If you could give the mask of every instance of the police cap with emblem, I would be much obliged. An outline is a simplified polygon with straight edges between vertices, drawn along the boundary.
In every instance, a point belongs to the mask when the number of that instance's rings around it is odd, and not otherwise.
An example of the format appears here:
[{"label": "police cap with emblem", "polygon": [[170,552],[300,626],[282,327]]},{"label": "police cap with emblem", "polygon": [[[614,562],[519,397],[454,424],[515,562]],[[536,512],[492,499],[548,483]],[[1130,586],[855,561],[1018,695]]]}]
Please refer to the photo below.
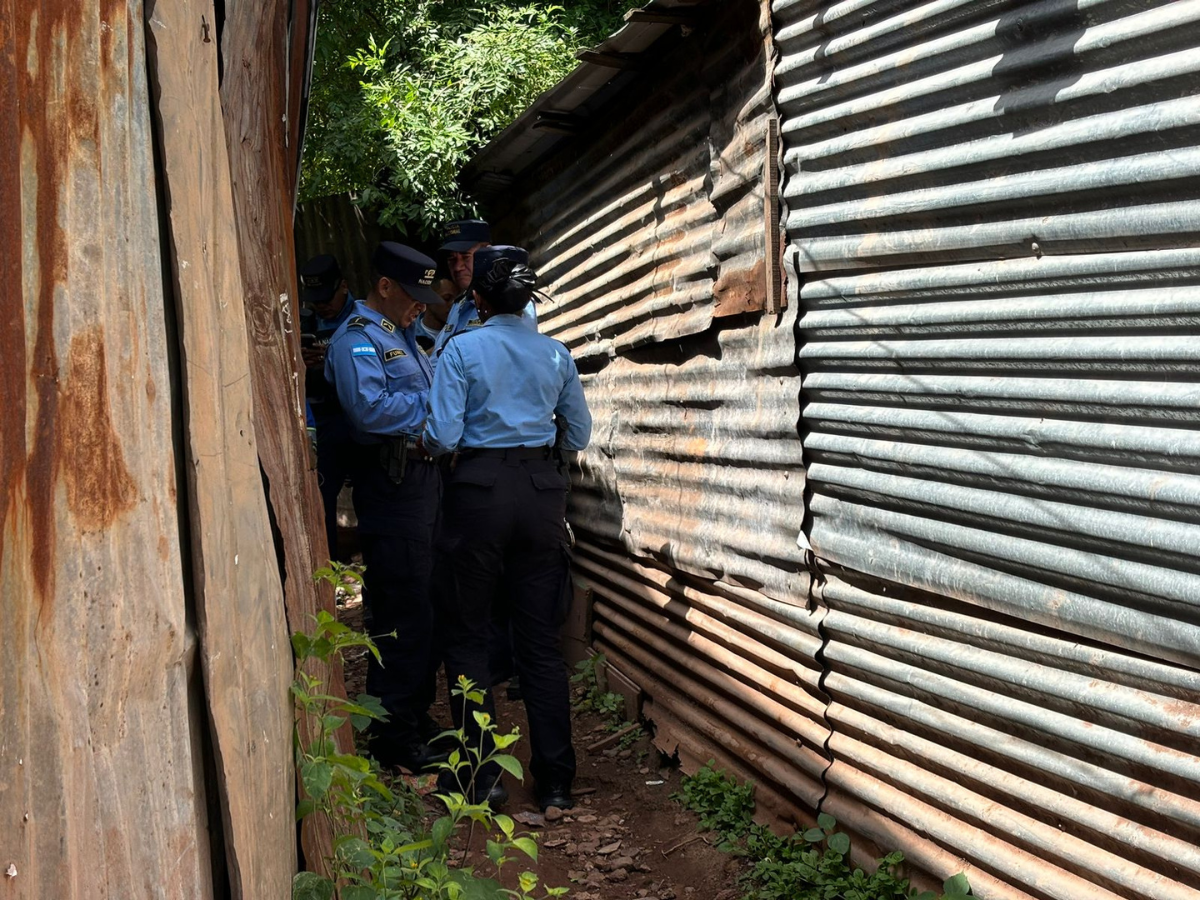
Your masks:
[{"label": "police cap with emblem", "polygon": [[309,305],[323,305],[331,301],[341,285],[342,275],[339,264],[333,255],[323,254],[314,257],[307,262],[300,271],[300,277],[302,289],[302,302]]},{"label": "police cap with emblem", "polygon": [[414,300],[424,304],[441,302],[441,298],[430,286],[434,280],[436,272],[436,262],[413,248],[394,242],[383,242],[375,250],[372,257],[372,267],[378,275],[387,277],[401,285]]},{"label": "police cap with emblem", "polygon": [[490,227],[486,221],[473,219],[449,222],[443,228],[443,243],[438,252],[466,252],[480,244],[486,244],[490,242]]}]

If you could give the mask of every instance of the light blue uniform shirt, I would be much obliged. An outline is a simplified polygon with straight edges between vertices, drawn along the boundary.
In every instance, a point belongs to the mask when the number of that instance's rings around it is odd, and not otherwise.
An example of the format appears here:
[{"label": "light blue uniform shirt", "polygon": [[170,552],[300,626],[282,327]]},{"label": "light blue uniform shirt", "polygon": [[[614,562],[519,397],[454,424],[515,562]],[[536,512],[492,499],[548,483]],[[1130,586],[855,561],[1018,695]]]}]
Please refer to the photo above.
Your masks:
[{"label": "light blue uniform shirt", "polygon": [[[447,317],[447,321],[437,338],[430,356],[436,369],[439,358],[448,341],[457,335],[480,327],[483,323],[473,299],[468,292],[458,299],[452,306]],[[537,332],[537,318],[535,305],[531,300],[524,309],[520,318],[524,325]]]},{"label": "light blue uniform shirt", "polygon": [[496,315],[481,327],[457,336],[445,346],[430,396],[430,410],[423,437],[426,450],[435,455],[471,448],[545,447],[555,444],[557,416],[567,421],[563,450],[584,450],[590,438],[592,423],[575,363],[564,344],[536,332],[518,315]]},{"label": "light blue uniform shirt", "polygon": [[353,431],[353,439],[364,444],[379,443],[383,436],[419,435],[425,418],[433,372],[428,360],[416,344],[414,327],[403,330],[365,303],[359,303],[355,314],[341,325],[331,340],[326,354],[325,377],[334,388]]}]

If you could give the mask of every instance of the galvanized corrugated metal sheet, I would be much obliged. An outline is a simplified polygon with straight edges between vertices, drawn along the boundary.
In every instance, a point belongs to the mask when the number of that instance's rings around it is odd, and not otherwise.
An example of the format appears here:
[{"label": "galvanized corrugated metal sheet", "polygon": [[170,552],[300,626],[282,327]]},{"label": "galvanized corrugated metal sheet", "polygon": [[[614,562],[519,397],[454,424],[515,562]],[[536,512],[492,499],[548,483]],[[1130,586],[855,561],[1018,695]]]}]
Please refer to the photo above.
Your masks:
[{"label": "galvanized corrugated metal sheet", "polygon": [[1039,2],[821,3],[776,0],[777,86],[787,169],[785,192],[793,296],[801,305],[804,441],[811,492],[811,524],[801,538],[822,560],[832,764],[824,806],[865,837],[896,844],[926,870],[943,876],[967,864],[978,895],[988,897],[1199,897],[1197,802],[1200,795],[1194,704],[1200,648],[1197,610],[1200,462],[1194,440],[1200,213],[1195,144],[1200,122],[1196,3]]}]

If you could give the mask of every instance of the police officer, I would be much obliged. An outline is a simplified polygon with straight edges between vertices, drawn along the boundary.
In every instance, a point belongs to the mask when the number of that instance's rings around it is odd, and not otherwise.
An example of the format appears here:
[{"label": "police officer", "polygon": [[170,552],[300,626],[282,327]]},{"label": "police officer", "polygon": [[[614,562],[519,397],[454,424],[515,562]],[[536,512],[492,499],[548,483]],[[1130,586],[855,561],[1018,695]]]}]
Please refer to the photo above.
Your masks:
[{"label": "police officer", "polygon": [[431,286],[439,298],[438,304],[430,303],[416,322],[416,335],[419,346],[428,355],[432,352],[438,337],[447,324],[450,312],[459,293],[454,282],[447,275],[438,275]]},{"label": "police officer", "polygon": [[341,324],[353,315],[357,304],[334,256],[324,254],[311,258],[300,271],[303,307],[301,313],[301,353],[306,368],[305,391],[316,434],[317,469],[330,557],[338,560],[337,500],[349,474],[351,442],[350,428],[335,393],[323,376],[328,343]]},{"label": "police officer", "polygon": [[396,636],[375,638],[384,664],[368,659],[367,691],[381,699],[390,721],[373,724],[370,735],[372,751],[381,764],[416,771],[440,758],[422,740],[432,627],[432,610],[429,593],[432,564],[432,541],[440,492],[440,472],[418,448],[416,439],[424,423],[432,377],[429,361],[416,345],[414,323],[426,303],[437,298],[430,288],[435,274],[435,262],[407,246],[386,241],[373,252],[370,296],[336,332],[328,349],[325,375],[337,394],[351,427],[354,446],[351,479],[364,565],[364,595],[378,635],[395,631]]},{"label": "police officer", "polygon": [[[500,592],[510,595],[516,660],[530,726],[533,777],[541,807],[570,808],[576,757],[572,746],[567,671],[557,639],[565,615],[564,588],[569,572],[565,511],[568,477],[554,444],[561,423],[561,449],[581,451],[590,439],[591,420],[576,367],[566,346],[524,325],[521,313],[532,300],[536,278],[528,266],[505,259],[496,247],[476,256],[487,275],[474,284],[483,327],[457,335],[445,347],[430,398],[430,410],[421,442],[434,455],[459,453],[444,496],[438,554],[454,557],[453,566],[438,566],[444,608],[446,674],[452,686],[462,674],[482,686],[489,678],[488,646],[491,604]],[[498,769],[477,773],[477,799],[499,804],[505,796]],[[479,730],[471,714],[464,723],[474,742]],[[444,772],[439,785],[442,790],[457,790]],[[488,693],[483,707],[494,716],[494,705]],[[451,704],[456,716],[462,716],[461,701]]]},{"label": "police officer", "polygon": [[[431,356],[435,366],[447,341],[455,335],[482,325],[482,320],[477,309],[470,289],[474,276],[474,261],[476,253],[490,246],[490,226],[482,220],[462,220],[449,223],[444,230],[444,242],[439,251],[446,254],[446,264],[451,278],[462,293],[452,306],[446,318],[446,323],[436,341]],[[535,305],[530,301],[523,313],[526,323],[535,330],[537,326]]]}]

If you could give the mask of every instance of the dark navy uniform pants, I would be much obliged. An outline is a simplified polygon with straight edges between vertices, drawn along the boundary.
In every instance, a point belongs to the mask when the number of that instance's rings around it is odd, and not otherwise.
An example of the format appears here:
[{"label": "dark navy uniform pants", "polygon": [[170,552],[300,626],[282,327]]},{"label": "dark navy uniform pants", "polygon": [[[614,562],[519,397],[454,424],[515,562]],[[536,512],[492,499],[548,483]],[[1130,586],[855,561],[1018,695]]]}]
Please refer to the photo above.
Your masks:
[{"label": "dark navy uniform pants", "polygon": [[[565,619],[569,562],[564,520],[568,479],[543,452],[520,449],[512,451],[488,451],[461,459],[446,484],[438,549],[437,575],[443,608],[438,610],[448,679],[452,689],[462,674],[486,690],[490,685],[489,647],[492,628],[492,604],[502,590],[509,600],[515,660],[529,721],[533,776],[540,784],[571,784],[577,767],[572,744],[568,676],[559,641],[560,628]],[[472,746],[478,746],[479,731],[470,708],[464,722]],[[464,726],[462,699],[450,698],[456,726]],[[494,717],[494,702],[489,690],[483,708]],[[484,782],[499,773],[479,773]]]},{"label": "dark navy uniform pants", "polygon": [[[409,459],[402,484],[395,486],[380,463],[378,447],[359,447],[355,452],[353,495],[364,565],[364,600],[373,616],[371,631],[382,658],[382,665],[369,656],[366,692],[379,698],[389,715],[389,721],[372,725],[373,750],[382,762],[388,762],[389,748],[396,750],[419,743],[418,721],[428,708],[428,687],[433,626],[433,615],[430,590],[433,563],[432,540],[441,491],[440,471],[432,462]],[[396,637],[383,636],[395,631]]]}]

